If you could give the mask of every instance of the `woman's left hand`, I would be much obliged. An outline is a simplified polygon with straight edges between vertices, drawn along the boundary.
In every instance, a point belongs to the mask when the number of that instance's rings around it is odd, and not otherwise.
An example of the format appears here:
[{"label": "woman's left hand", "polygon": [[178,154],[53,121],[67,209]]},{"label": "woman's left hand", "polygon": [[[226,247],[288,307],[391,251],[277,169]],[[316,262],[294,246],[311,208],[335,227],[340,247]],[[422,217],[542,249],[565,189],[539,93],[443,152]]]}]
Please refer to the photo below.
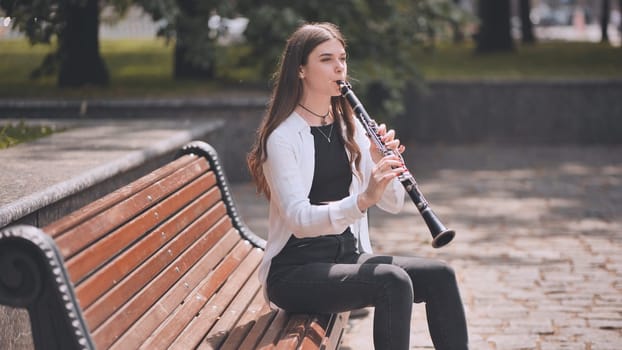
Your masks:
[{"label": "woman's left hand", "polygon": [[[392,129],[387,132],[385,124],[380,124],[378,128],[378,134],[381,138],[386,147],[392,150],[399,152],[400,154],[404,152],[405,148],[404,146],[400,144],[400,140],[395,138],[395,131]],[[375,163],[378,163],[384,156],[376,146],[375,143],[372,142],[370,149],[370,151],[372,158]]]}]

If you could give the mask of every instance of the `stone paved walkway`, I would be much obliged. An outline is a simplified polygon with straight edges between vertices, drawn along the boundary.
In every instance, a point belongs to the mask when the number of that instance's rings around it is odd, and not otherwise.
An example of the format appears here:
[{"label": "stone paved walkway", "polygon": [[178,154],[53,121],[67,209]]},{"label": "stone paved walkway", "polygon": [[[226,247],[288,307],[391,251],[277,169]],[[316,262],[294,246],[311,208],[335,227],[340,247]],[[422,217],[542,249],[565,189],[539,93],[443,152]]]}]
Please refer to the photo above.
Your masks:
[{"label": "stone paved walkway", "polygon": [[[622,147],[424,147],[410,146],[407,164],[416,177],[424,194],[445,225],[458,231],[454,242],[441,249],[432,249],[427,228],[411,203],[407,203],[405,211],[397,216],[372,210],[370,216],[375,249],[379,253],[417,255],[442,259],[450,263],[457,272],[468,319],[471,350],[512,350],[525,349],[548,350],[622,350]],[[264,202],[255,198],[251,184],[234,185],[234,195],[246,224],[261,235],[266,231],[266,210]],[[362,350],[372,349],[372,309],[368,317],[351,320],[342,349]],[[427,329],[424,305],[415,305],[412,321],[411,349],[433,349]]]}]

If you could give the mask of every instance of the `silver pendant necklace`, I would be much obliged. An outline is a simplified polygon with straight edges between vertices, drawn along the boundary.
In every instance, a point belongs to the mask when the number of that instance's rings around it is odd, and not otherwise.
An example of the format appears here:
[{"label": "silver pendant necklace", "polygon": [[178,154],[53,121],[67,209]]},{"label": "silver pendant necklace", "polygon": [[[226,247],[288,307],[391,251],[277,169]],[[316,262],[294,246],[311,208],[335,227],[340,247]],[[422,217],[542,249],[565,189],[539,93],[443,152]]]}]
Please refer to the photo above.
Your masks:
[{"label": "silver pendant necklace", "polygon": [[317,130],[326,138],[329,143],[331,143],[331,139],[334,123],[335,122],[333,122],[330,127],[328,135],[327,135],[322,131],[322,127],[317,127]]}]

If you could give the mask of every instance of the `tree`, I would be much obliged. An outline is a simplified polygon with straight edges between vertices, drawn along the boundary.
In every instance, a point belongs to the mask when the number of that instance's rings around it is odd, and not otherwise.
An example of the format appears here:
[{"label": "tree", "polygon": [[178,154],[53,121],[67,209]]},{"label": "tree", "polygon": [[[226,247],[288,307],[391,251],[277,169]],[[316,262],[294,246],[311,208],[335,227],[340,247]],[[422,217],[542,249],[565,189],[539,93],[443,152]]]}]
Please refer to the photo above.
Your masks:
[{"label": "tree", "polygon": [[476,37],[477,44],[476,47],[476,52],[480,53],[512,51],[514,47],[511,35],[510,20],[510,0],[480,0],[478,9],[480,20],[480,27]]},{"label": "tree", "polygon": [[362,96],[370,113],[388,118],[395,116],[403,109],[403,92],[421,79],[413,57],[415,47],[425,45],[433,45],[433,41],[439,33],[446,32],[450,35],[451,23],[463,21],[468,16],[451,0],[336,0],[331,7],[319,1],[307,1],[267,0],[258,5],[254,0],[237,0],[239,12],[250,19],[245,35],[252,50],[248,57],[252,62],[247,61],[242,63],[257,65],[265,78],[270,77],[288,35],[303,22],[315,22],[328,21],[338,24],[347,39],[349,60],[349,73],[356,78],[354,84],[358,94]]},{"label": "tree", "polygon": [[[56,51],[47,55],[39,68],[32,73],[33,77],[58,71],[58,86],[63,87],[75,87],[92,84],[97,85],[107,85],[109,81],[109,75],[105,64],[99,52],[99,0],[28,0],[0,0],[0,5],[7,15],[15,18],[14,27],[26,34],[31,43],[51,43],[53,39],[57,38],[57,47]],[[123,5],[125,1],[117,0],[117,5]]]},{"label": "tree", "polygon": [[601,0],[601,14],[600,18],[601,34],[601,42],[605,43],[609,42],[608,29],[610,18],[610,1],[608,0]]},{"label": "tree", "polygon": [[[214,42],[210,37],[209,29],[207,25],[212,8],[211,1],[189,0],[176,0],[179,10],[179,15],[176,21],[175,26],[174,75],[175,78],[188,78],[200,79],[213,78],[215,69],[214,64]],[[198,56],[200,59],[193,59]]]},{"label": "tree", "polygon": [[531,7],[530,0],[520,0],[519,5],[519,12],[521,24],[521,34],[522,42],[526,44],[531,44],[535,42],[535,37],[533,31],[533,24],[530,17]]},{"label": "tree", "polygon": [[107,85],[109,81],[109,75],[105,64],[99,52],[99,9],[97,0],[88,0],[81,3],[75,2],[68,2],[62,6],[66,6],[66,21],[59,34],[59,48],[58,53],[60,68],[58,78],[58,85],[62,87],[76,87],[90,84],[101,85]]},{"label": "tree", "polygon": [[175,41],[174,73],[176,78],[213,78],[217,53],[216,36],[206,26],[214,10],[225,14],[230,6],[228,1],[172,0],[0,0],[0,5],[7,15],[15,18],[14,27],[25,33],[32,43],[45,43],[50,44],[56,39],[56,50],[45,57],[41,65],[30,74],[34,78],[44,75],[58,74],[58,86],[63,87],[77,87],[85,85],[97,85],[104,86],[109,83],[109,75],[99,50],[99,15],[102,7],[111,6],[121,15],[133,4],[140,5],[157,20],[163,19],[165,24],[159,33]]},{"label": "tree", "polygon": [[[226,33],[226,29],[217,22],[223,17],[236,15],[236,5],[235,1],[219,0],[135,0],[155,21],[163,21],[164,25],[157,34],[174,42],[174,66],[173,73],[175,79],[217,79],[216,68],[219,61],[223,59],[223,48],[217,41]],[[214,22],[214,26],[209,25]]]},{"label": "tree", "polygon": [[[454,21],[452,21],[451,24],[453,35],[453,42],[456,43],[460,43],[464,42],[465,38],[464,32],[460,22]],[[454,4],[457,6],[460,6],[461,0],[454,0]]]}]

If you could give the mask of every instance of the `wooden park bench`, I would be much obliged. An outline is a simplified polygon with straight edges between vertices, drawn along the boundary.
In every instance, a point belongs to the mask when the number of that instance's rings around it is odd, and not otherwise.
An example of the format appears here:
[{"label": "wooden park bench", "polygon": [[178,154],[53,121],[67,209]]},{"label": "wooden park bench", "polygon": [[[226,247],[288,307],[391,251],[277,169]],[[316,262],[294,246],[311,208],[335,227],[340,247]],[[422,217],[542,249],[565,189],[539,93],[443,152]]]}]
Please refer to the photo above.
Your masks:
[{"label": "wooden park bench", "polygon": [[183,148],[176,159],[143,177],[42,228],[27,226],[13,226],[0,231],[0,303],[29,310],[34,345],[38,349],[287,349],[338,349],[349,313],[327,315],[315,314],[294,314],[270,309],[264,300],[256,270],[262,258],[265,241],[246,228],[237,214],[226,180],[214,148],[202,142],[193,142]]}]

